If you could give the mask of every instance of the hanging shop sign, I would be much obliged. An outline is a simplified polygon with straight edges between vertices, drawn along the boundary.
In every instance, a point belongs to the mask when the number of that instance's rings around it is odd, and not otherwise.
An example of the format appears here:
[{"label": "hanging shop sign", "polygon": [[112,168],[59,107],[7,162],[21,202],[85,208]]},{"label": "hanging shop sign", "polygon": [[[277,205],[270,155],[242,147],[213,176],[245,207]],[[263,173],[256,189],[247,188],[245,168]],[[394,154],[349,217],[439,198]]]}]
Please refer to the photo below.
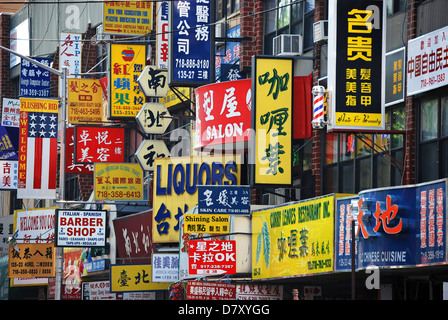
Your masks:
[{"label": "hanging shop sign", "polygon": [[17,238],[17,242],[38,243],[50,243],[54,242],[55,212],[56,207],[48,207],[50,208],[45,208],[22,210],[18,210],[14,211],[14,230],[18,231]]},{"label": "hanging shop sign", "polygon": [[134,118],[140,110],[145,102],[145,96],[141,90],[139,85],[136,80],[146,64],[146,45],[129,43],[129,44],[109,44],[110,68],[109,84],[110,92],[108,96],[109,114],[110,119]]},{"label": "hanging shop sign", "polygon": [[8,254],[8,250],[9,238],[13,236],[14,232],[13,225],[14,227],[14,216],[12,215],[9,215],[5,216],[1,216],[0,219],[0,256],[3,256]]},{"label": "hanging shop sign", "polygon": [[[241,80],[246,78],[245,74],[240,72],[239,60],[241,47],[240,46],[240,42],[226,41],[224,46],[221,46],[217,51],[215,62],[215,76],[216,82],[231,81]],[[226,31],[226,37],[231,39],[235,39],[240,38],[240,26],[239,24],[236,26],[231,28]]]},{"label": "hanging shop sign", "polygon": [[[19,96],[21,97],[48,98],[50,95],[50,72],[35,64],[27,60],[21,59],[20,83]],[[53,60],[47,58],[31,57],[34,61],[35,60],[49,67]]]},{"label": "hanging shop sign", "polygon": [[251,102],[252,98],[251,89],[251,79],[237,81],[217,83],[199,87],[195,89],[196,105],[196,126],[195,149],[205,148],[203,147],[245,142],[250,140],[251,118]]},{"label": "hanging shop sign", "polygon": [[189,242],[189,275],[211,275],[234,274],[236,273],[236,241],[232,240],[212,240],[208,241],[200,240],[194,240]]},{"label": "hanging shop sign", "polygon": [[137,122],[145,133],[150,134],[163,134],[172,121],[171,115],[168,110],[166,106],[162,103],[145,103],[142,108],[139,112],[136,117]]},{"label": "hanging shop sign", "polygon": [[179,255],[170,253],[154,253],[152,256],[152,282],[167,282],[174,283],[178,281],[179,267]]},{"label": "hanging shop sign", "polygon": [[19,127],[20,111],[20,99],[15,99],[3,98],[2,103],[2,105],[1,126],[6,127]]},{"label": "hanging shop sign", "polygon": [[184,234],[195,233],[199,233],[222,234],[229,233],[230,227],[229,229],[230,219],[229,215],[205,214],[184,214]]},{"label": "hanging shop sign", "polygon": [[212,68],[214,61],[212,46],[211,21],[212,6],[210,1],[195,0],[181,1],[176,0],[171,2],[171,25],[169,29],[176,31],[170,33],[169,56],[169,84],[177,86],[197,86],[209,83],[214,79],[214,68]]},{"label": "hanging shop sign", "polygon": [[405,88],[406,90],[405,81],[406,73],[405,69],[406,65],[406,49],[407,48],[403,47],[396,50],[386,53],[386,68],[385,105],[386,107],[398,103],[405,101]]},{"label": "hanging shop sign", "polygon": [[115,218],[113,222],[119,258],[118,258],[122,264],[129,263],[137,259],[146,263],[151,261],[152,252],[155,247],[152,242],[151,232],[152,230],[152,209],[138,213],[129,215],[123,217]]},{"label": "hanging shop sign", "polygon": [[159,158],[155,160],[153,198],[153,206],[154,210],[153,219],[153,241],[156,243],[173,242],[179,242],[179,218],[190,209],[198,204],[197,185],[238,185],[240,180],[240,156],[231,156],[210,156],[202,157],[198,156],[186,157]]},{"label": "hanging shop sign", "polygon": [[283,285],[263,285],[257,284],[259,285],[247,284],[237,284],[237,300],[283,300]]},{"label": "hanging shop sign", "polygon": [[69,76],[76,78],[80,77],[81,70],[82,42],[82,34],[78,33],[72,33],[60,32],[59,58],[59,62],[60,70],[62,70],[62,67],[67,67]]},{"label": "hanging shop sign", "polygon": [[164,97],[167,93],[169,89],[168,82],[167,78],[168,78],[168,70],[157,69],[156,66],[145,66],[139,77],[138,76],[137,81],[146,97]]},{"label": "hanging shop sign", "polygon": [[133,1],[128,1],[124,2],[116,1],[107,1],[103,3],[103,32],[108,34],[129,35],[148,35],[152,30],[152,18],[153,14],[152,10],[153,6],[153,2]]},{"label": "hanging shop sign", "polygon": [[151,280],[152,268],[151,264],[115,264],[110,266],[110,292],[152,291],[153,290],[167,290],[171,283],[153,283]]},{"label": "hanging shop sign", "polygon": [[240,186],[198,186],[198,213],[209,214],[211,213],[215,214],[219,213],[224,214],[250,214],[250,187]]},{"label": "hanging shop sign", "polygon": [[448,26],[439,29],[408,41],[407,70],[407,93],[409,96],[435,89],[448,84],[448,76],[447,71],[448,65],[446,62],[446,47],[448,44],[447,33],[448,35]]},{"label": "hanging shop sign", "polygon": [[156,67],[159,69],[168,69],[168,56],[169,38],[168,34],[169,30],[169,2],[167,1],[156,2],[157,7],[156,20],[157,18],[156,35]]},{"label": "hanging shop sign", "polygon": [[199,281],[187,281],[187,290],[186,299],[189,300],[236,300],[236,284],[220,283]]},{"label": "hanging shop sign", "polygon": [[190,91],[191,93],[191,88],[187,87],[176,87],[174,90],[170,89],[164,98],[159,98],[159,102],[164,104],[167,108],[177,105],[184,102],[185,103],[190,100],[191,96]]},{"label": "hanging shop sign", "polygon": [[94,166],[93,163],[89,164],[85,164],[75,163],[74,146],[75,145],[74,141],[74,127],[67,127],[66,130],[66,143],[65,147],[66,155],[65,160],[66,164],[65,167],[66,173],[83,174],[92,174],[94,170]]},{"label": "hanging shop sign", "polygon": [[415,185],[368,190],[361,192],[358,199],[338,199],[337,205],[335,263],[336,270],[351,270],[350,254],[351,238],[351,220],[356,220],[356,268],[365,268],[370,265],[381,267],[418,266],[441,264],[446,264],[446,179]]},{"label": "hanging shop sign", "polygon": [[143,173],[139,164],[123,163],[95,163],[94,168],[95,175],[94,188],[95,199],[100,200],[127,200],[132,199],[139,200],[143,200]]},{"label": "hanging shop sign", "polygon": [[0,189],[9,190],[13,190],[17,189],[18,173],[18,161],[16,160],[0,160]]},{"label": "hanging shop sign", "polygon": [[107,300],[105,301],[114,300],[123,300],[123,294],[119,293],[110,293],[110,280],[104,280],[106,281],[82,282],[82,300],[89,300],[94,301]]},{"label": "hanging shop sign", "polygon": [[69,78],[68,81],[68,123],[75,124],[86,122],[101,122],[103,119],[103,109],[102,105],[103,101],[103,95],[99,79]]},{"label": "hanging shop sign", "polygon": [[56,227],[55,246],[64,247],[105,247],[106,243],[107,211],[91,210],[66,210],[58,209],[56,212]]},{"label": "hanging shop sign", "polygon": [[23,278],[46,277],[55,277],[55,252],[53,243],[38,244],[34,243],[17,243],[16,245],[9,244],[9,255],[8,278]]},{"label": "hanging shop sign", "polygon": [[21,112],[20,122],[19,151],[19,165],[17,198],[36,199],[56,199],[57,166],[58,156],[58,101],[52,100],[45,100],[29,98],[21,98],[20,110]]},{"label": "hanging shop sign", "polygon": [[8,127],[0,126],[0,159],[5,160],[18,160],[18,154],[17,150],[19,150],[19,137],[20,133],[19,128],[13,127]]},{"label": "hanging shop sign", "polygon": [[170,156],[170,153],[163,140],[143,140],[135,153],[135,157],[141,166],[143,170],[148,171],[154,171],[154,162],[156,158],[165,158]]},{"label": "hanging shop sign", "polygon": [[302,201],[287,205],[281,205],[265,210],[256,211],[252,213],[252,242],[254,250],[252,250],[252,279],[263,279],[287,277],[296,277],[307,275],[319,274],[333,271],[333,244],[335,195],[329,195],[306,201]]},{"label": "hanging shop sign", "polygon": [[254,65],[252,79],[254,103],[254,109],[252,113],[252,128],[255,133],[250,156],[252,157],[251,184],[286,185],[292,185],[292,171],[293,107],[293,60],[284,58],[265,58],[254,56],[252,64]]},{"label": "hanging shop sign", "polygon": [[328,115],[328,130],[337,129],[347,129],[376,130],[385,128],[385,83],[384,79],[385,69],[385,44],[386,8],[385,1],[371,0],[348,0],[330,2],[329,13],[329,29],[330,33],[328,39],[329,54],[328,89],[330,96]]},{"label": "hanging shop sign", "polygon": [[74,133],[74,162],[86,164],[100,162],[115,163],[124,162],[124,128],[101,126],[75,126]]}]

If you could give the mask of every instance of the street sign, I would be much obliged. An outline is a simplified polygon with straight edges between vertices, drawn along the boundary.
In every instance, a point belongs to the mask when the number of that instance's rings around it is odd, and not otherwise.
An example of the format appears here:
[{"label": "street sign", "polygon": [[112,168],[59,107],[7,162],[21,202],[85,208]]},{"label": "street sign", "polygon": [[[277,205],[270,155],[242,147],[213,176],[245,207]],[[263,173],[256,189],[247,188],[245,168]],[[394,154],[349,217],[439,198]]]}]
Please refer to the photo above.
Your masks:
[{"label": "street sign", "polygon": [[154,161],[155,158],[166,158],[170,156],[170,153],[164,142],[160,140],[144,140],[140,145],[135,154],[134,154],[137,159],[143,170],[148,171],[153,171]]},{"label": "street sign", "polygon": [[163,134],[168,126],[169,126],[172,120],[171,116],[166,106],[162,103],[145,103],[142,108],[138,113],[136,117],[136,120],[144,132],[148,134]]},{"label": "street sign", "polygon": [[158,69],[154,66],[145,66],[143,70],[137,80],[144,94],[148,97],[164,97],[168,93],[169,89],[167,78],[168,78],[168,70]]}]

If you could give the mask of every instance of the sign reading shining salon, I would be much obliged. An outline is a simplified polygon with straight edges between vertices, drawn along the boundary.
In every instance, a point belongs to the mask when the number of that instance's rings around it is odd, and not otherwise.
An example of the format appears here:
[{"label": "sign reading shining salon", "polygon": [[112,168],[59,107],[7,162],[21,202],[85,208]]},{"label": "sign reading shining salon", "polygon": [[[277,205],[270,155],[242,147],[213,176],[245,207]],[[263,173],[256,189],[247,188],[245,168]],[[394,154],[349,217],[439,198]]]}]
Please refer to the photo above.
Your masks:
[{"label": "sign reading shining salon", "polygon": [[386,10],[384,1],[376,0],[350,0],[338,1],[330,1],[329,16],[329,51],[328,90],[331,94],[331,99],[329,107],[329,122],[328,129],[384,129],[385,125],[384,115],[385,87],[383,75],[385,74],[385,14]]}]

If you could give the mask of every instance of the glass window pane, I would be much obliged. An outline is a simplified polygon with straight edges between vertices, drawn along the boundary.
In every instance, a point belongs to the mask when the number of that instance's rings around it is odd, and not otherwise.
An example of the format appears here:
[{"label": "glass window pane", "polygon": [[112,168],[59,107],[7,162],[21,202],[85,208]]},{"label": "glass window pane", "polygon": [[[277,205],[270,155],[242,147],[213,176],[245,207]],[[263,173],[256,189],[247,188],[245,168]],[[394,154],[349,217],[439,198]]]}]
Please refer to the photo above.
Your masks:
[{"label": "glass window pane", "polygon": [[306,0],[306,12],[308,12],[314,10],[315,6],[315,0]]},{"label": "glass window pane", "polygon": [[303,166],[303,171],[310,170],[311,170],[312,166],[312,143],[307,143],[303,149],[303,162],[302,160]]},{"label": "glass window pane", "polygon": [[337,155],[338,157],[338,145],[337,134],[330,133],[326,135],[326,164],[330,164],[335,163],[338,161]]},{"label": "glass window pane", "polygon": [[353,159],[355,154],[354,150],[355,144],[355,135],[353,134],[340,134],[340,159],[341,161]]},{"label": "glass window pane", "polygon": [[279,0],[279,5],[278,16],[277,29],[279,29],[289,25],[290,23],[290,8],[289,3],[290,5],[290,0]]},{"label": "glass window pane", "polygon": [[376,184],[375,186],[379,188],[379,187],[383,187],[390,186],[390,169],[391,163],[390,165],[389,157],[383,156],[377,156],[376,159],[376,174],[374,175],[376,180],[375,182]]},{"label": "glass window pane", "polygon": [[[398,165],[396,167],[392,165],[391,168],[392,173],[391,176],[392,182],[391,180],[391,185],[393,186],[402,184],[402,171],[399,170],[399,168],[401,169],[402,167]],[[403,153],[402,149],[398,149],[397,151],[392,152],[392,156],[400,163],[402,164],[403,162]]]},{"label": "glass window pane", "polygon": [[265,0],[264,2],[265,10],[267,11],[264,16],[265,30],[265,34],[275,31],[276,22],[276,10],[268,10],[276,7],[276,1],[274,0]]},{"label": "glass window pane", "polygon": [[[397,130],[404,131],[405,129],[405,110],[404,106],[399,108],[393,109],[391,113],[392,118],[391,123],[391,130]],[[402,147],[403,143],[403,135],[392,135],[391,140],[391,148],[393,148]]]},{"label": "glass window pane", "polygon": [[371,158],[369,157],[359,161],[359,174],[357,174],[357,179],[359,179],[359,183],[360,191],[372,188],[372,177]]},{"label": "glass window pane", "polygon": [[324,194],[336,193],[338,192],[337,183],[337,166],[332,166],[324,169],[324,183],[323,188],[324,190]]},{"label": "glass window pane", "polygon": [[443,97],[441,100],[441,135],[444,136],[448,136],[448,97]]},{"label": "glass window pane", "polygon": [[354,179],[353,178],[354,172],[353,168],[354,166],[352,161],[348,163],[341,166],[341,174],[340,178],[341,188],[340,192],[343,193],[355,193],[354,183]]},{"label": "glass window pane", "polygon": [[293,2],[293,4],[291,6],[291,23],[293,24],[304,21],[303,20],[303,14],[304,16],[303,9],[303,2],[301,1],[299,2]]},{"label": "glass window pane", "polygon": [[357,137],[356,146],[356,156],[358,157],[370,154],[372,149],[371,150],[372,142],[372,136],[371,134],[368,134],[364,135],[360,135]]},{"label": "glass window pane", "polygon": [[421,140],[424,141],[437,138],[438,129],[438,99],[430,100],[422,103],[421,112]]},{"label": "glass window pane", "polygon": [[437,145],[436,142],[421,144],[420,164],[422,182],[430,181],[438,179],[438,166],[437,149]]}]

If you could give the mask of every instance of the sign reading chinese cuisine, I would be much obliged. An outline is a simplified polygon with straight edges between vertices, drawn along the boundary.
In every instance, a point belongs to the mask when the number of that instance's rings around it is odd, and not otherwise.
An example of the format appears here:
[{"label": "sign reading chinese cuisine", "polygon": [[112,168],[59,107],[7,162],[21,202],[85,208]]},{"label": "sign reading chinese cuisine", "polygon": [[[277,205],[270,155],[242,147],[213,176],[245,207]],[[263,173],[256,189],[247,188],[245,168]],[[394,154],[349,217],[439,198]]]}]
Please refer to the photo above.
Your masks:
[{"label": "sign reading chinese cuisine", "polygon": [[104,247],[106,244],[106,233],[107,213],[106,211],[70,210],[56,210],[56,229],[55,246],[68,247]]},{"label": "sign reading chinese cuisine", "polygon": [[196,105],[196,125],[195,148],[203,148],[209,146],[228,144],[241,143],[250,139],[251,119],[251,102],[252,98],[251,89],[251,80],[247,79],[206,85],[195,89]]},{"label": "sign reading chinese cuisine", "polygon": [[214,68],[212,68],[214,61],[211,41],[212,37],[210,24],[211,20],[210,14],[212,13],[210,0],[196,0],[180,1],[176,0],[171,2],[171,30],[175,31],[170,34],[170,44],[169,49],[171,53],[170,58],[170,77],[169,84],[179,86],[196,86],[210,83],[213,79]]},{"label": "sign reading chinese cuisine", "polygon": [[130,199],[143,200],[143,172],[139,164],[123,163],[95,163],[95,184],[94,182],[95,199],[100,200],[128,200]]},{"label": "sign reading chinese cuisine", "polygon": [[124,162],[124,128],[101,126],[76,126],[74,132],[74,162],[88,164],[86,163],[105,162],[113,163],[116,162]]},{"label": "sign reading chinese cuisine", "polygon": [[110,280],[111,286],[109,291],[114,292],[146,291],[153,290],[167,290],[171,282],[159,282],[153,283],[151,280],[152,268],[151,264],[116,264],[114,265],[110,265]]},{"label": "sign reading chinese cuisine", "polygon": [[219,234],[229,233],[230,227],[229,229],[230,219],[229,215],[202,214],[185,214],[184,219],[184,234],[195,233],[207,233],[212,234],[221,233]]},{"label": "sign reading chinese cuisine", "polygon": [[254,103],[254,109],[252,113],[252,124],[255,134],[252,151],[250,156],[254,156],[252,167],[251,179],[253,184],[286,185],[292,185],[292,148],[293,130],[292,126],[293,120],[293,60],[284,58],[263,58],[254,56],[252,65],[254,65],[252,78]]},{"label": "sign reading chinese cuisine", "polygon": [[58,160],[58,101],[52,100],[45,100],[29,98],[21,98],[20,109],[21,113],[20,120],[20,136],[18,184],[17,198],[48,199],[56,199],[57,168]]},{"label": "sign reading chinese cuisine", "polygon": [[55,277],[55,257],[54,244],[52,243],[41,244],[27,243],[18,243],[14,245],[10,243],[9,248],[9,255],[8,278],[23,278],[46,277]]},{"label": "sign reading chinese cuisine", "polygon": [[108,104],[110,109],[109,118],[134,118],[140,110],[145,102],[145,96],[141,90],[137,80],[143,69],[146,63],[146,45],[138,44],[109,44],[110,60],[110,75],[109,79],[110,85],[110,93],[108,96]]},{"label": "sign reading chinese cuisine", "polygon": [[252,242],[254,250],[252,250],[252,279],[261,279],[289,277],[324,273],[333,271],[334,229],[334,207],[335,196],[332,195],[275,207],[270,209],[252,212]]},{"label": "sign reading chinese cuisine", "polygon": [[68,123],[75,124],[85,122],[101,122],[103,118],[102,105],[103,96],[100,81],[96,79],[68,78]]},{"label": "sign reading chinese cuisine", "polygon": [[385,69],[384,59],[385,55],[385,42],[386,8],[385,1],[371,0],[338,0],[330,2],[329,28],[330,32],[328,39],[329,52],[328,89],[330,93],[329,108],[328,112],[329,118],[328,130],[337,129],[347,129],[376,130],[385,128],[385,83],[384,79]]},{"label": "sign reading chinese cuisine", "polygon": [[152,12],[153,4],[149,1],[128,1],[124,2],[116,1],[105,1],[103,4],[103,32],[109,34],[132,35],[146,35],[152,31]]},{"label": "sign reading chinese cuisine", "polygon": [[227,186],[198,186],[198,212],[201,213],[241,214],[250,214],[250,187],[238,186],[233,187]]},{"label": "sign reading chinese cuisine", "polygon": [[236,273],[236,240],[213,240],[209,241],[199,240],[189,241],[189,274],[194,275],[211,275],[234,274]]},{"label": "sign reading chinese cuisine", "polygon": [[447,33],[448,35],[448,26],[442,28],[408,41],[407,70],[407,93],[409,96],[444,86],[448,84],[448,78],[446,70],[448,66],[446,63],[446,47],[448,44]]}]

